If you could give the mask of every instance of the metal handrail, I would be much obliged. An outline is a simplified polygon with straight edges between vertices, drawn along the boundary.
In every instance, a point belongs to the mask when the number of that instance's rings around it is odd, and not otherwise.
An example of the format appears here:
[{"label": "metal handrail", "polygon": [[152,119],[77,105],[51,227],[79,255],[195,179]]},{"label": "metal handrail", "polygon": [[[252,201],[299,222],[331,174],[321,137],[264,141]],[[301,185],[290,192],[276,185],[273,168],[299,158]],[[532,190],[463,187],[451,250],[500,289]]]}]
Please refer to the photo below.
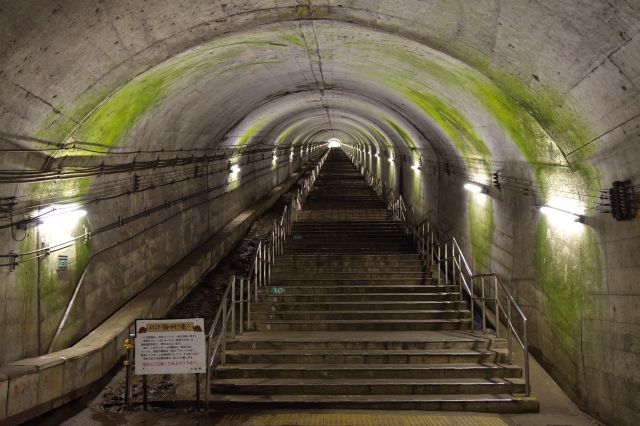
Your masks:
[{"label": "metal handrail", "polygon": [[[513,355],[513,337],[517,341],[523,352],[525,384],[525,395],[530,396],[530,378],[528,354],[527,318],[509,290],[495,273],[474,274],[467,261],[455,237],[443,242],[439,241],[437,230],[427,217],[416,225],[415,210],[411,204],[407,205],[402,196],[397,194],[394,188],[387,188],[386,184],[378,177],[373,175],[356,157],[348,153],[354,163],[362,173],[371,187],[386,200],[388,208],[393,217],[403,222],[407,234],[412,236],[427,271],[434,265],[438,276],[437,282],[446,285],[458,285],[460,293],[468,297],[471,313],[471,329],[475,330],[475,309],[477,304],[480,311],[482,332],[487,334],[487,315],[492,303],[496,338],[501,336],[501,332],[505,327],[510,362]],[[516,329],[512,309],[521,322],[521,333]],[[493,283],[492,288],[487,288],[488,281]]]},{"label": "metal handrail", "polygon": [[[211,377],[215,369],[218,356],[220,353],[220,364],[225,365],[227,333],[234,337],[237,331],[240,335],[246,330],[252,327],[251,318],[251,308],[252,298],[254,303],[258,303],[258,287],[269,285],[271,281],[271,271],[277,255],[283,254],[285,240],[292,231],[292,226],[307,197],[313,186],[328,153],[325,153],[302,179],[302,184],[289,204],[284,207],[283,212],[279,219],[274,220],[274,225],[268,238],[264,241],[259,241],[247,275],[234,275],[230,278],[207,336],[206,355],[206,366],[205,411],[208,411],[211,385]],[[220,333],[215,334],[220,322]]]}]

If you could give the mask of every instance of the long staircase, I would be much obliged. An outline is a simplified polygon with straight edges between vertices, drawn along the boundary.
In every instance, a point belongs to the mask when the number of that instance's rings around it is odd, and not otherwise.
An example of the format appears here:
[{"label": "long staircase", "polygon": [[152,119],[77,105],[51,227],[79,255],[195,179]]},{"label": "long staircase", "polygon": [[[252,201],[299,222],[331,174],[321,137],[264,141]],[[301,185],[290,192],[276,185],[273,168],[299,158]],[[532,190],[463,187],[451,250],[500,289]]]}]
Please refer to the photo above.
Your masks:
[{"label": "long staircase", "polygon": [[521,368],[509,363],[505,340],[471,332],[471,313],[457,286],[440,285],[424,267],[410,238],[405,235],[401,223],[389,219],[384,200],[373,191],[341,150],[332,149],[284,247],[284,254],[276,258],[270,285],[259,288],[258,303],[253,305],[251,330],[229,339],[226,344],[225,363],[216,368],[211,390],[214,402],[229,408],[303,408],[457,410],[503,412],[538,411],[538,403],[534,399],[517,397],[525,391]]}]

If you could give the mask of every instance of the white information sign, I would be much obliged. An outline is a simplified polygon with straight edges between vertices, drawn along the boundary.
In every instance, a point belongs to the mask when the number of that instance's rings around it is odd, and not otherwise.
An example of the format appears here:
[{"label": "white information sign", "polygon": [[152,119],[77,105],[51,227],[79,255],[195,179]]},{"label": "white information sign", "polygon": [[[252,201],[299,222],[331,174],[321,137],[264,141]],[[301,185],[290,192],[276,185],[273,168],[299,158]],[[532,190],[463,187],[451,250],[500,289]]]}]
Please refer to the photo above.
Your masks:
[{"label": "white information sign", "polygon": [[204,331],[204,318],[195,318],[194,319],[160,320],[136,320],[135,359],[135,375],[206,373],[206,341]]}]

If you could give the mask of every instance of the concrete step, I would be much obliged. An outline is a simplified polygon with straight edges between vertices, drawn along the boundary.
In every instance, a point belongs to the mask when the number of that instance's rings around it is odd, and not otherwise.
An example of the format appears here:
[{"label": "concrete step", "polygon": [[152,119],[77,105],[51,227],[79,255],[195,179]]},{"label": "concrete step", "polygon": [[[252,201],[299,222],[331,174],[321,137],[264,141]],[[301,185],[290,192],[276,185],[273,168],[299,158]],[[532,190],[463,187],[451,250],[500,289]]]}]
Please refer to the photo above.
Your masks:
[{"label": "concrete step", "polygon": [[353,260],[346,256],[342,259],[338,258],[332,259],[323,258],[322,256],[312,257],[298,259],[296,260],[287,260],[279,256],[273,266],[275,268],[281,268],[285,270],[292,268],[304,268],[308,267],[323,268],[380,268],[385,270],[388,268],[422,268],[422,262],[418,260],[367,260],[357,259]]},{"label": "concrete step", "polygon": [[420,285],[420,280],[415,284],[410,280],[390,282],[386,280],[379,280],[370,284],[366,282],[360,282],[357,284],[352,284],[353,280],[344,280],[347,284],[342,285],[340,281],[336,280],[308,280],[305,282],[300,280],[296,281],[287,281],[273,282],[271,286],[263,287],[258,287],[258,294],[268,296],[286,294],[314,294],[318,295],[327,294],[337,294],[348,293],[352,294],[361,293],[386,293],[407,294],[418,293],[422,294],[427,293],[452,293],[456,291],[449,291],[452,286],[444,286],[440,287],[436,286]]},{"label": "concrete step", "polygon": [[221,409],[245,409],[249,407],[256,409],[339,409],[355,410],[362,409],[385,410],[420,410],[443,411],[467,411],[501,413],[516,413],[539,412],[539,402],[534,398],[516,397],[507,394],[439,395],[347,395],[338,393],[333,395],[229,395],[213,394],[211,398],[215,407]]},{"label": "concrete step", "polygon": [[282,302],[287,303],[310,302],[356,302],[403,301],[455,301],[460,300],[460,294],[443,292],[428,293],[345,293],[291,293],[286,293],[272,294],[261,294],[262,299],[260,303],[271,303]]},{"label": "concrete step", "polygon": [[306,221],[323,220],[327,219],[345,221],[360,221],[366,219],[377,219],[381,220],[387,218],[387,212],[367,212],[364,210],[360,213],[356,214],[352,211],[342,210],[315,210],[317,211],[307,212],[303,211],[298,214],[297,219],[300,222]]},{"label": "concrete step", "polygon": [[368,261],[373,262],[396,261],[420,261],[419,255],[415,253],[399,254],[395,253],[385,254],[362,254],[342,255],[332,254],[327,254],[308,255],[306,254],[294,255],[296,254],[277,256],[277,262],[284,261],[314,261],[318,260],[327,261],[342,261],[346,260],[354,262],[364,262]]},{"label": "concrete step", "polygon": [[292,229],[295,232],[338,232],[342,231],[353,232],[374,232],[378,230],[382,232],[403,232],[404,228],[402,223],[386,220],[381,221],[355,221],[341,222],[337,221],[327,222],[317,221],[299,222],[295,222]]},{"label": "concrete step", "polygon": [[278,303],[274,304],[270,303],[253,304],[252,307],[253,312],[281,312],[312,311],[316,310],[323,311],[335,311],[340,312],[354,310],[386,310],[391,311],[414,310],[459,310],[466,309],[466,303],[462,301],[411,301],[386,301],[370,302],[366,301],[358,302],[309,302],[287,303]]},{"label": "concrete step", "polygon": [[235,378],[231,379],[217,379],[212,381],[212,388],[217,392],[228,394],[259,394],[280,395],[295,394],[334,395],[340,393],[352,395],[384,395],[451,394],[506,393],[515,394],[524,392],[524,383],[522,379],[512,378],[490,378],[419,379],[381,378],[349,379],[304,379],[272,378]]},{"label": "concrete step", "polygon": [[402,254],[406,254],[414,252],[414,249],[408,246],[400,247],[369,247],[365,244],[360,246],[341,247],[329,248],[318,247],[306,248],[289,248],[285,246],[284,251],[284,255],[293,254],[339,254],[337,255],[344,254],[345,255],[363,253],[395,254],[393,253]]},{"label": "concrete step", "polygon": [[333,250],[337,251],[351,248],[355,249],[382,250],[387,248],[389,252],[399,248],[408,249],[412,247],[412,243],[405,239],[398,239],[386,241],[357,239],[346,239],[342,240],[324,239],[312,239],[308,240],[300,239],[291,239],[286,242],[284,247],[285,251],[292,252],[298,250],[303,250],[309,248],[317,248],[327,250]]},{"label": "concrete step", "polygon": [[272,277],[281,276],[296,276],[300,274],[314,274],[318,273],[329,274],[377,274],[381,273],[390,274],[417,273],[422,274],[423,267],[420,262],[415,262],[406,266],[351,266],[347,265],[341,266],[315,266],[312,262],[308,265],[292,263],[283,264],[279,263],[275,264],[272,270]]},{"label": "concrete step", "polygon": [[216,371],[216,377],[223,379],[240,378],[279,378],[302,379],[418,379],[491,378],[495,377],[508,378],[520,378],[523,370],[518,366],[507,364],[483,363],[457,363],[453,364],[350,364],[343,365],[335,364],[231,364],[220,366]]},{"label": "concrete step", "polygon": [[282,282],[302,280],[302,281],[322,279],[323,280],[366,280],[374,283],[384,279],[399,280],[420,280],[424,279],[425,275],[421,270],[389,272],[334,272],[323,270],[312,273],[303,269],[291,271],[286,272],[281,270],[274,270],[271,275],[272,282]]},{"label": "concrete step", "polygon": [[227,350],[226,355],[227,364],[346,364],[429,364],[478,363],[499,363],[507,360],[499,359],[503,356],[489,350],[460,349],[408,350],[315,350],[303,349],[299,350],[287,349],[277,350],[253,350],[249,351]]},{"label": "concrete step", "polygon": [[344,310],[338,311],[321,311],[317,310],[305,311],[280,311],[272,312],[265,310],[255,310],[252,317],[254,321],[268,321],[291,320],[296,321],[303,320],[307,321],[312,320],[332,320],[338,315],[341,320],[392,320],[396,319],[405,320],[440,319],[465,318],[470,318],[470,311],[462,310],[408,310],[404,311],[396,310],[390,310],[386,311],[382,310],[366,311],[367,310],[349,311]]},{"label": "concrete step", "polygon": [[266,320],[256,324],[254,329],[258,330],[283,331],[388,331],[392,330],[403,331],[438,330],[466,330],[470,328],[470,319],[449,319],[437,318],[439,319],[384,320],[380,319],[372,320],[344,320],[340,319],[322,320]]},{"label": "concrete step", "polygon": [[348,241],[378,241],[382,242],[401,241],[411,241],[410,236],[406,235],[402,232],[398,230],[383,230],[379,231],[373,230],[356,230],[358,231],[344,230],[325,231],[317,230],[312,231],[304,230],[296,230],[294,229],[286,242],[297,241],[337,241],[343,240]]},{"label": "concrete step", "polygon": [[467,332],[432,331],[410,332],[402,332],[391,331],[387,332],[361,332],[356,334],[349,332],[317,332],[313,333],[301,332],[283,332],[279,333],[247,332],[227,341],[227,348],[237,350],[258,350],[263,349],[280,350],[402,350],[465,349],[485,350],[490,347],[495,346],[492,340],[482,337],[477,337]]}]

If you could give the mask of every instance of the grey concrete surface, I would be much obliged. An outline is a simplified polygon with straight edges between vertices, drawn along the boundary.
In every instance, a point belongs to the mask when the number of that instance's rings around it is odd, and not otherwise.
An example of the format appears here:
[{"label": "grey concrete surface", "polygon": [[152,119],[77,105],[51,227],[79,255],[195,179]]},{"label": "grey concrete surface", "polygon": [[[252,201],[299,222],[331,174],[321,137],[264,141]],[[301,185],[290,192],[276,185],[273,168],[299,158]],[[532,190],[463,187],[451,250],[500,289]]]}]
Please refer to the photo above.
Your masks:
[{"label": "grey concrete surface", "polygon": [[[476,2],[350,0],[148,1],[0,1],[0,220],[0,256],[13,250],[24,255],[15,272],[0,267],[0,360],[2,364],[47,353],[77,342],[186,254],[296,170],[309,145],[339,136],[348,147],[358,147],[365,162],[405,195],[421,217],[430,216],[444,237],[457,236],[477,271],[492,270],[501,275],[528,316],[530,341],[534,355],[578,404],[611,424],[639,424],[640,296],[636,283],[640,265],[640,221],[616,222],[608,213],[607,190],[613,181],[640,178],[640,4],[626,0],[596,1],[487,0]],[[41,213],[53,204],[81,205],[88,215],[62,230],[22,230],[9,224]],[[551,222],[539,213],[538,206],[550,202],[585,214],[585,224],[574,227]],[[29,253],[130,217],[138,218],[33,261]],[[206,154],[222,154],[222,148],[233,148],[241,167],[240,181],[230,179],[225,158],[194,160]],[[466,194],[461,185],[467,180],[488,184],[497,171],[502,189],[490,188],[489,197]],[[59,255],[69,256],[69,269],[57,269]],[[63,179],[55,174],[81,170],[85,175]],[[148,216],[145,212],[172,200],[178,201]],[[139,175],[140,189],[132,190],[134,174]],[[410,168],[423,160],[420,171]]]}]

